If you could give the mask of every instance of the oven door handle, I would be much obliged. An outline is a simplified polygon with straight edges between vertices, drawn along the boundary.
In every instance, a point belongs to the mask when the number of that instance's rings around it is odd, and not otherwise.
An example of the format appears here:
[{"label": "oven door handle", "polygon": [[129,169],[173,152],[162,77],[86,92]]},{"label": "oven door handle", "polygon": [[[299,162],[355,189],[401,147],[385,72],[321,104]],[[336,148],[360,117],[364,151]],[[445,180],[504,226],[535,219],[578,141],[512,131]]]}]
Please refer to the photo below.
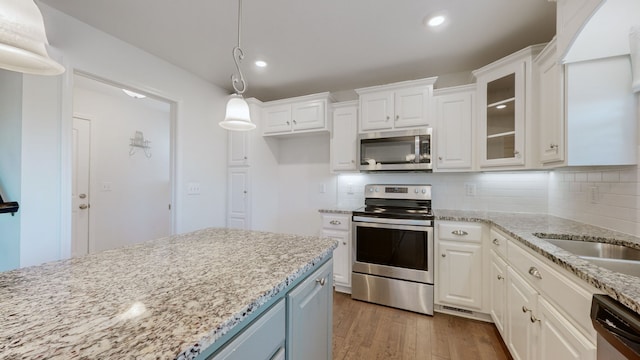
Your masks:
[{"label": "oven door handle", "polygon": [[434,227],[430,226],[404,225],[398,224],[380,223],[364,222],[360,222],[355,220],[352,223],[353,228],[362,227],[398,230],[404,230],[421,231],[425,232],[432,233]]},{"label": "oven door handle", "polygon": [[375,217],[357,216],[353,216],[353,221],[360,223],[373,223],[377,224],[400,225],[420,226],[425,227],[432,227],[432,220],[423,220],[401,219],[383,218]]}]

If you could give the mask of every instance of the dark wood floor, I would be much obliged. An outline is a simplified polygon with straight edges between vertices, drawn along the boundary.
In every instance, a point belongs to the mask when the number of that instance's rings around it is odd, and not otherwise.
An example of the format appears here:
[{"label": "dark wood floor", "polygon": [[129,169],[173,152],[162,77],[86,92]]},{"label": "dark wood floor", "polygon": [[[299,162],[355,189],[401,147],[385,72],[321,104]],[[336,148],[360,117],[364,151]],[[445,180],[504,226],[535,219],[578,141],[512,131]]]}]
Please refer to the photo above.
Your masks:
[{"label": "dark wood floor", "polygon": [[349,295],[335,292],[334,297],[333,322],[333,360],[354,359],[418,359],[433,360],[512,359],[493,324],[437,313],[433,317],[354,300]]}]

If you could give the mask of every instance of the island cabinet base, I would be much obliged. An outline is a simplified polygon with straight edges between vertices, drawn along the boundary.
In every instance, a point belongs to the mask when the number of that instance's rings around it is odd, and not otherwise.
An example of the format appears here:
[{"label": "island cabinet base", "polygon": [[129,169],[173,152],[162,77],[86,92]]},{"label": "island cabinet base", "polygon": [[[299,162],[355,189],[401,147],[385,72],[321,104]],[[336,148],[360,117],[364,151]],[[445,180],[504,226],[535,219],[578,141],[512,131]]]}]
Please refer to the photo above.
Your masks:
[{"label": "island cabinet base", "polygon": [[294,283],[279,296],[268,309],[264,311],[217,350],[213,355],[204,358],[216,360],[303,360],[330,360],[332,356],[332,342],[333,260],[329,259],[305,277]]}]

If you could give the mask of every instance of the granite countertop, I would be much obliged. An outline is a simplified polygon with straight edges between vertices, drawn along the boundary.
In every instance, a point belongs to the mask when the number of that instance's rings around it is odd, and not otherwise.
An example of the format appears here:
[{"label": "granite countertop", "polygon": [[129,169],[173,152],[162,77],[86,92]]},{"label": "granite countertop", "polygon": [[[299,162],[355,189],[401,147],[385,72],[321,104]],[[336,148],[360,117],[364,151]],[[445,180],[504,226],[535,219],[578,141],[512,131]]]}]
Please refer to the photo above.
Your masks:
[{"label": "granite countertop", "polygon": [[544,237],[585,241],[605,242],[624,245],[640,249],[640,238],[630,235],[594,226],[549,215],[538,214],[447,210],[433,210],[436,220],[484,222],[495,226],[523,244],[567,270],[596,288],[617,300],[632,310],[640,314],[640,278],[608,270],[593,264],[544,240]]},{"label": "granite countertop", "polygon": [[256,311],[315,266],[329,258],[337,243],[333,240],[323,238],[237,230],[211,228],[72,259],[0,273],[0,359],[83,359],[92,358],[115,359],[191,359]]}]

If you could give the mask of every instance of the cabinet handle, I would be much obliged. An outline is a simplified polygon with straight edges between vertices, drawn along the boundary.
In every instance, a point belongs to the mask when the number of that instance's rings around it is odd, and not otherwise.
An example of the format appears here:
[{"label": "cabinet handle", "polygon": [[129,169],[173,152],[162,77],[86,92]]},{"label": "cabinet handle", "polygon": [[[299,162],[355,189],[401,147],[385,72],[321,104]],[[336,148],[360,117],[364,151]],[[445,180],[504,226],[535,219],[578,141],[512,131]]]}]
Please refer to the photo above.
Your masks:
[{"label": "cabinet handle", "polygon": [[440,255],[444,258],[446,257],[446,254],[444,253]]},{"label": "cabinet handle", "polygon": [[78,206],[80,207],[78,208],[83,210],[88,208],[89,207],[85,204],[81,204]]},{"label": "cabinet handle", "polygon": [[326,279],[324,278],[319,278],[321,279],[316,279],[316,283],[320,284],[320,286],[324,286],[326,282]]},{"label": "cabinet handle", "polygon": [[386,121],[389,121],[390,120],[390,116],[386,116]]},{"label": "cabinet handle", "polygon": [[529,271],[528,271],[530,275],[539,279],[542,279],[542,277],[538,269],[534,267],[530,267]]},{"label": "cabinet handle", "polygon": [[399,120],[400,118],[400,116],[398,115],[396,115],[396,120]]},{"label": "cabinet handle", "polygon": [[464,236],[468,235],[468,232],[467,232],[463,230],[456,230],[452,231],[452,234],[455,235],[460,236]]},{"label": "cabinet handle", "polygon": [[540,319],[538,319],[532,314],[531,313],[530,319],[531,323],[541,322],[540,321]]},{"label": "cabinet handle", "polygon": [[438,158],[441,162],[443,159],[440,155]]},{"label": "cabinet handle", "polygon": [[285,122],[287,123],[285,124],[290,125],[290,122],[288,121]]},{"label": "cabinet handle", "polygon": [[522,307],[522,312],[525,313],[527,312],[531,312],[532,311],[525,306],[524,304]]},{"label": "cabinet handle", "polygon": [[497,279],[500,280],[504,279],[503,278],[503,276],[499,275],[497,275]]},{"label": "cabinet handle", "polygon": [[332,225],[340,225],[341,223],[341,221],[337,220],[331,220],[330,223]]},{"label": "cabinet handle", "polygon": [[494,238],[492,242],[494,242],[492,243],[499,246],[500,244],[499,240],[496,238]]},{"label": "cabinet handle", "polygon": [[345,241],[343,241],[343,245],[345,245],[346,247],[347,243],[346,241]]},{"label": "cabinet handle", "polygon": [[246,156],[243,157],[245,161],[246,160],[249,158]]},{"label": "cabinet handle", "polygon": [[297,122],[296,120],[293,120],[293,123],[294,125],[298,123]]}]

